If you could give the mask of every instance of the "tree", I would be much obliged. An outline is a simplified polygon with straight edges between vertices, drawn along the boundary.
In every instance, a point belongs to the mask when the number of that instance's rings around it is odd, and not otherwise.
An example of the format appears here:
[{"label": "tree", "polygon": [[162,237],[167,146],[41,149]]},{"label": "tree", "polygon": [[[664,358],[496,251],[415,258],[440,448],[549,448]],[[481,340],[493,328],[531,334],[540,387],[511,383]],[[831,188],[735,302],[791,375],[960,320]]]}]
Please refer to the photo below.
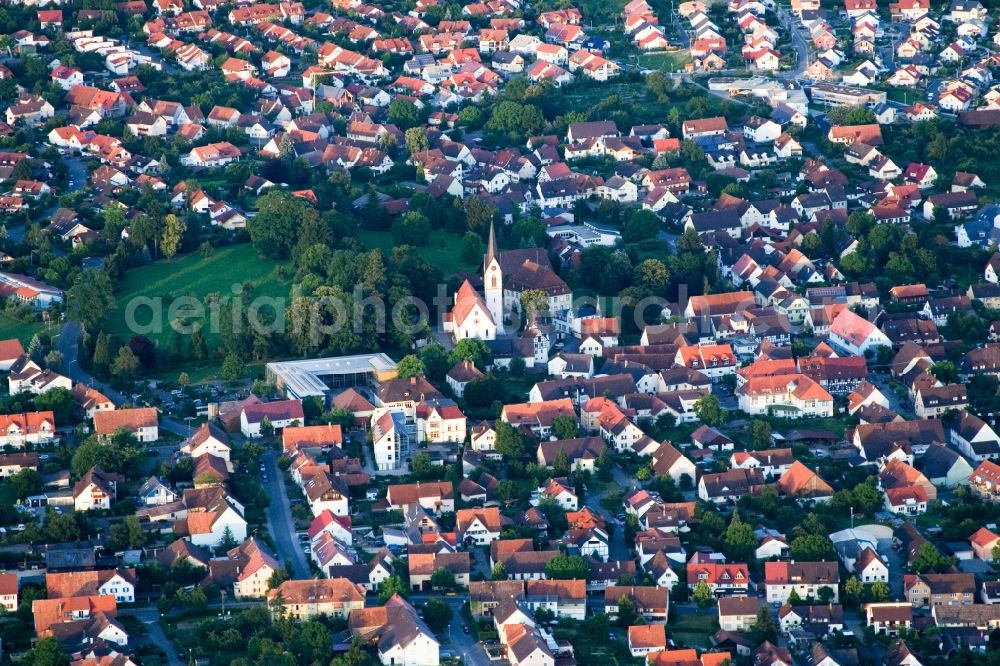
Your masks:
[{"label": "tree", "polygon": [[227,381],[236,381],[242,378],[245,372],[245,365],[241,359],[235,353],[228,353],[223,362],[221,372],[222,378]]},{"label": "tree", "polygon": [[712,426],[720,424],[723,419],[723,412],[719,398],[712,394],[706,394],[697,400],[694,406],[696,414],[701,421],[706,424]]},{"label": "tree", "polygon": [[7,481],[9,487],[15,498],[23,501],[29,496],[41,493],[43,487],[42,478],[38,471],[30,468],[23,468],[11,477]]},{"label": "tree", "polygon": [[46,514],[45,527],[45,535],[49,540],[57,542],[65,542],[78,540],[80,536],[80,531],[79,526],[73,517],[68,514],[57,514],[51,510]]},{"label": "tree", "polygon": [[590,573],[590,567],[586,559],[580,556],[572,555],[558,555],[553,557],[546,563],[545,570],[547,578],[554,580],[588,580]]},{"label": "tree", "polygon": [[699,608],[706,608],[711,604],[714,599],[714,595],[709,585],[704,580],[700,580],[696,585],[692,592],[691,599],[697,604]]},{"label": "tree", "polygon": [[391,228],[394,241],[400,245],[425,246],[430,239],[431,229],[430,222],[426,216],[416,211],[411,211],[400,217],[396,218],[393,222]]},{"label": "tree", "polygon": [[554,418],[552,422],[552,430],[557,439],[561,440],[577,438],[579,432],[579,425],[577,420],[574,416],[566,415],[559,415]]},{"label": "tree", "polygon": [[413,154],[429,150],[429,141],[425,130],[421,127],[411,127],[405,131],[405,145],[408,153]]},{"label": "tree", "polygon": [[916,554],[911,560],[909,566],[914,573],[943,572],[950,568],[954,563],[953,559],[945,556],[932,544],[928,542],[919,547]]},{"label": "tree", "polygon": [[817,592],[817,598],[821,604],[827,604],[831,602],[834,596],[835,592],[833,588],[829,586],[823,585]]},{"label": "tree", "polygon": [[451,367],[447,351],[439,343],[430,343],[421,348],[418,353],[421,361],[426,370],[426,374],[429,378],[440,381]]},{"label": "tree", "polygon": [[294,196],[290,192],[276,188],[271,188],[257,201],[258,213],[247,220],[247,228],[254,247],[265,258],[282,258],[289,257],[297,241],[299,228],[318,218],[318,213],[306,199]]},{"label": "tree", "polygon": [[466,385],[463,394],[466,403],[474,407],[488,407],[495,401],[504,394],[502,382],[494,375],[490,374],[473,380]]},{"label": "tree", "polygon": [[64,424],[75,422],[77,405],[72,393],[67,389],[60,387],[47,390],[35,397],[35,408],[39,411],[52,411],[57,423]]},{"label": "tree", "polygon": [[402,579],[398,575],[393,575],[383,581],[379,587],[379,595],[380,603],[384,604],[388,599],[397,594],[402,597],[406,597],[409,591]]},{"label": "tree", "polygon": [[134,378],[141,366],[139,360],[129,346],[125,345],[120,348],[114,362],[111,367],[111,374],[123,381],[128,381]]},{"label": "tree", "polygon": [[635,268],[634,275],[634,283],[648,292],[653,295],[661,295],[665,292],[668,285],[670,277],[669,272],[663,262],[653,258],[644,260]]},{"label": "tree", "polygon": [[643,618],[638,612],[635,603],[626,595],[622,595],[617,601],[618,610],[617,615],[617,624],[622,627],[629,627],[636,624],[640,624]]},{"label": "tree", "polygon": [[493,107],[490,117],[484,127],[487,132],[493,134],[505,134],[512,139],[521,139],[527,136],[536,134],[544,124],[544,118],[539,108],[530,104],[522,104],[513,101],[505,100]]},{"label": "tree", "polygon": [[891,591],[888,584],[882,581],[878,581],[870,585],[868,592],[871,601],[878,602],[890,600],[891,595]]},{"label": "tree", "polygon": [[751,633],[751,640],[753,644],[757,645],[765,641],[769,641],[773,642],[777,640],[777,628],[769,609],[766,605],[762,605],[757,612],[755,621],[752,626]]},{"label": "tree", "polygon": [[115,550],[136,549],[142,548],[146,542],[145,534],[142,529],[137,516],[129,515],[120,523],[111,524],[110,539]]},{"label": "tree", "polygon": [[520,306],[526,322],[532,321],[538,317],[544,317],[548,312],[548,296],[544,291],[537,289],[528,289],[521,293],[520,302]]},{"label": "tree", "polygon": [[432,631],[438,633],[445,629],[453,620],[453,612],[450,606],[444,601],[438,598],[432,598],[424,605],[423,612],[423,617],[425,622]]},{"label": "tree", "polygon": [[413,455],[410,462],[410,471],[419,478],[423,478],[428,476],[432,473],[433,469],[431,458],[426,452],[420,451]]},{"label": "tree", "polygon": [[484,247],[481,237],[476,233],[472,231],[467,231],[462,239],[461,248],[461,257],[462,261],[468,264],[475,264],[481,261],[484,254]]},{"label": "tree", "polygon": [[400,378],[409,378],[424,375],[426,370],[423,363],[418,356],[411,354],[402,358],[397,364],[397,376]]},{"label": "tree", "polygon": [[803,561],[822,561],[835,559],[835,552],[829,538],[824,535],[812,534],[804,534],[793,539],[790,545],[790,551],[793,559]]},{"label": "tree", "polygon": [[493,205],[484,201],[476,196],[469,196],[464,199],[463,204],[468,229],[482,236],[496,216],[497,212],[497,208]]},{"label": "tree", "polygon": [[421,122],[420,112],[415,105],[411,101],[404,99],[396,99],[388,106],[388,117],[390,122],[403,129],[412,128]]},{"label": "tree", "polygon": [[628,243],[638,242],[653,238],[656,236],[660,229],[660,222],[656,214],[651,211],[644,209],[638,209],[630,215],[626,223],[622,236],[623,240]]},{"label": "tree", "polygon": [[35,644],[29,651],[22,656],[18,663],[27,666],[67,666],[70,662],[70,657],[61,647],[57,639],[51,636],[38,640]]},{"label": "tree", "polygon": [[57,349],[52,349],[44,356],[44,364],[46,368],[57,371],[60,370],[64,362],[64,355]]},{"label": "tree", "polygon": [[770,425],[767,421],[756,419],[750,423],[749,430],[750,441],[751,445],[754,450],[763,450],[769,448],[771,445],[772,430]]},{"label": "tree", "polygon": [[492,580],[496,581],[501,580],[506,580],[510,577],[506,567],[503,562],[497,562],[493,567],[491,572],[491,576]]},{"label": "tree", "polygon": [[787,603],[793,606],[800,605],[804,602],[801,597],[795,589],[791,589],[787,598]]},{"label": "tree", "polygon": [[291,577],[288,571],[285,567],[281,567],[275,570],[274,570],[268,580],[268,589],[274,589],[280,586],[285,581],[290,579]]},{"label": "tree", "polygon": [[467,338],[459,341],[451,352],[448,357],[448,366],[451,367],[465,360],[471,361],[475,365],[481,370],[483,370],[487,361],[491,359],[491,353],[484,341],[476,339]]},{"label": "tree", "polygon": [[741,520],[738,511],[734,511],[731,521],[727,529],[725,539],[725,549],[727,557],[732,561],[745,562],[753,555],[757,545],[757,541],[752,527]]},{"label": "tree", "polygon": [[110,340],[107,334],[102,331],[97,336],[95,342],[94,351],[91,360],[91,365],[94,372],[100,375],[106,375],[108,371],[111,361],[110,352]]},{"label": "tree", "polygon": [[161,249],[164,255],[168,260],[174,257],[179,249],[186,229],[186,225],[183,219],[174,214],[168,214],[165,219],[164,227],[161,240]]},{"label": "tree", "polygon": [[218,545],[218,550],[223,553],[227,552],[239,544],[229,526],[226,526],[224,529]]},{"label": "tree", "polygon": [[65,294],[66,299],[67,319],[79,322],[88,328],[93,328],[104,318],[106,314],[115,309],[115,300],[113,296],[113,287],[107,274],[102,270],[87,269],[82,272],[79,279]]},{"label": "tree", "polygon": [[864,586],[856,576],[852,576],[845,581],[844,585],[843,594],[845,602],[851,604],[857,604],[861,599],[864,592]]},{"label": "tree", "polygon": [[552,464],[553,469],[558,475],[562,476],[568,474],[570,470],[570,466],[567,454],[565,448],[560,447]]},{"label": "tree", "polygon": [[456,585],[455,575],[445,567],[438,567],[431,575],[430,581],[434,589],[453,589]]},{"label": "tree", "polygon": [[524,443],[520,432],[513,426],[505,422],[498,421],[495,427],[496,431],[495,446],[497,453],[511,460],[516,460],[522,457],[524,453]]}]

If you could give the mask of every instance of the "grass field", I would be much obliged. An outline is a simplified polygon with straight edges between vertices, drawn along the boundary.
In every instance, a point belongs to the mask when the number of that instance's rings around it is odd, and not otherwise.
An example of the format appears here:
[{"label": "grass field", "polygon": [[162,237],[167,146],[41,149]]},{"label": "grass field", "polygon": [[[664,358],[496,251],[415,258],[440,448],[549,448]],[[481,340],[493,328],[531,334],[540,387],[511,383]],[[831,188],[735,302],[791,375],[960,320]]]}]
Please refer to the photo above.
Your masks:
[{"label": "grass field", "polygon": [[[458,272],[467,271],[478,267],[478,260],[473,264],[465,263],[461,257],[461,237],[453,233],[436,229],[432,234],[428,244],[417,248],[417,254],[429,264],[441,270],[446,278]],[[387,231],[358,230],[357,238],[365,247],[373,249],[382,249],[384,253],[390,254],[395,244],[391,233]]]},{"label": "grass field", "polygon": [[[26,349],[34,334],[45,329],[45,324],[41,322],[24,322],[11,318],[0,312],[0,340],[4,340],[14,338],[19,339]],[[57,325],[54,330],[58,330]]]},{"label": "grass field", "polygon": [[640,54],[638,57],[638,66],[645,69],[657,69],[670,72],[682,71],[687,63],[691,61],[690,54],[684,50],[677,50],[679,51]]},{"label": "grass field", "polygon": [[[248,243],[218,249],[209,257],[194,253],[172,261],[160,261],[128,271],[116,296],[117,306],[107,319],[107,331],[126,341],[136,334],[125,321],[130,302],[134,304],[134,319],[138,324],[148,326],[153,322],[155,312],[163,324],[150,331],[143,331],[149,338],[162,344],[171,338],[170,307],[179,297],[190,296],[201,302],[209,294],[232,296],[234,285],[251,284],[253,296],[288,297],[291,284],[290,277],[279,275],[279,266],[288,266],[284,262],[261,259]],[[199,320],[204,324],[206,341],[210,349],[218,342],[218,333],[211,328],[207,308],[204,317]],[[149,305],[135,306],[137,298],[154,299]]]}]

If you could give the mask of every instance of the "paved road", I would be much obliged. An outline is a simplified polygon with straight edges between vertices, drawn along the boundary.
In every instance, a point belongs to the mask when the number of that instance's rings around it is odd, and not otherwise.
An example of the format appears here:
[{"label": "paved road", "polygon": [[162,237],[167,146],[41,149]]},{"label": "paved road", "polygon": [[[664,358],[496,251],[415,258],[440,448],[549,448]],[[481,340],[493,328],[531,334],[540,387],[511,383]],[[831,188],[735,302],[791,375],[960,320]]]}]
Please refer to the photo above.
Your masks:
[{"label": "paved road", "polygon": [[783,27],[789,32],[792,44],[797,54],[796,66],[792,69],[778,73],[778,78],[789,79],[797,79],[805,72],[809,63],[809,48],[805,39],[797,28],[801,24],[796,17],[788,12],[782,5],[778,4],[776,10],[777,15]]},{"label": "paved road", "polygon": [[184,662],[178,658],[178,649],[170,640],[163,629],[162,618],[158,610],[154,608],[137,608],[122,612],[125,614],[132,614],[146,625],[150,641],[165,653],[167,666],[184,666]]},{"label": "paved road", "polygon": [[415,593],[410,596],[409,600],[413,605],[424,604],[432,598],[443,599],[451,608],[453,612],[453,619],[450,625],[441,633],[448,643],[442,646],[442,650],[449,650],[464,658],[466,666],[490,666],[491,662],[485,652],[482,645],[477,642],[474,635],[464,633],[463,628],[465,621],[462,610],[467,595],[445,596],[434,594]]},{"label": "paved road", "polygon": [[[79,342],[81,334],[81,327],[79,323],[73,322],[65,322],[56,338],[56,346],[63,355],[65,373],[75,382],[82,382],[100,391],[118,405],[131,402],[131,399],[116,390],[108,384],[97,379],[87,373],[79,364]],[[159,416],[159,428],[186,438],[190,432],[187,425],[177,421],[161,412]]]},{"label": "paved road", "polygon": [[[585,504],[594,512],[602,516],[606,521],[615,523],[610,539],[609,548],[609,559],[618,561],[633,559],[625,540],[625,527],[623,523],[618,523],[613,514],[601,506],[601,500],[607,495],[608,491],[593,493],[588,493]],[[629,479],[616,464],[613,470],[613,478],[618,490],[624,493],[629,492],[633,486],[639,485],[634,479]]]},{"label": "paved road", "polygon": [[290,573],[294,579],[307,579],[312,577],[305,555],[298,541],[282,473],[276,462],[277,454],[273,451],[267,451],[262,459],[267,471],[268,481],[264,486],[271,500],[267,510],[267,525],[280,557],[290,568]]}]

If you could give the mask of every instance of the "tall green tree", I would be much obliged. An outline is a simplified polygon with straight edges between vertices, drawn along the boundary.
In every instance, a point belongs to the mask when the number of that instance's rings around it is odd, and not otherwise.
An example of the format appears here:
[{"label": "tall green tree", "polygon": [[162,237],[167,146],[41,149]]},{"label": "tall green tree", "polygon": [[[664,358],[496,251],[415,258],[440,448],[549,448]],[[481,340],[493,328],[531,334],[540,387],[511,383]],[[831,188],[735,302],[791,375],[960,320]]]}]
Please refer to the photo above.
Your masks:
[{"label": "tall green tree", "polygon": [[79,322],[88,328],[93,328],[111,311],[115,309],[115,301],[111,281],[103,270],[88,269],[82,272],[79,280],[65,293],[67,314],[69,320]]},{"label": "tall green tree", "polygon": [[723,419],[723,412],[721,404],[717,396],[710,393],[703,396],[696,401],[694,406],[695,412],[699,419],[704,423],[708,425],[713,426],[720,424]]},{"label": "tall green tree", "polygon": [[183,219],[174,214],[170,214],[166,216],[161,241],[161,249],[164,255],[168,259],[173,258],[180,248],[186,229],[186,225]]}]

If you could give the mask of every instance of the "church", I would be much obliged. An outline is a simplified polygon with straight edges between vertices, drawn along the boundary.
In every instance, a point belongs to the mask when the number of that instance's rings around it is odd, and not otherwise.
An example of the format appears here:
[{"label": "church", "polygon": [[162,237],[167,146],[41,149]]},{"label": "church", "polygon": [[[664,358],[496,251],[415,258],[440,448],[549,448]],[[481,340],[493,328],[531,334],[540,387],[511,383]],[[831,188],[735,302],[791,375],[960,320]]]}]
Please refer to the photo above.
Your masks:
[{"label": "church", "polygon": [[491,224],[487,247],[483,262],[483,294],[479,293],[467,279],[455,294],[452,310],[444,316],[444,332],[450,332],[456,341],[469,338],[487,340],[494,340],[503,335],[513,313],[521,313],[521,295],[527,290],[541,290],[548,296],[548,315],[554,322],[565,321],[572,307],[572,290],[553,270],[545,248],[527,248],[498,252],[494,226]]}]

